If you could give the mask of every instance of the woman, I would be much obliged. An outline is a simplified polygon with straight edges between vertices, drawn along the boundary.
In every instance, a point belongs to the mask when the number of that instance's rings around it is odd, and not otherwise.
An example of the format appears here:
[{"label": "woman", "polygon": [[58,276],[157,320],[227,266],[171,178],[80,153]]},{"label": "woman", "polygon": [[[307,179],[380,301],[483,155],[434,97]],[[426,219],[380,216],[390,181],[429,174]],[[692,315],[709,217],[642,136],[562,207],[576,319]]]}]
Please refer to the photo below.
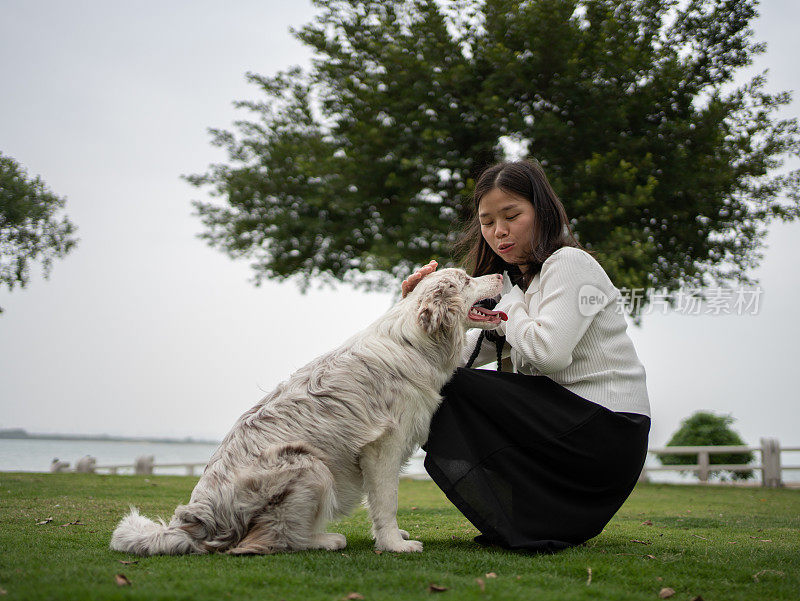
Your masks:
[{"label": "woman", "polygon": [[[484,365],[498,358],[510,357],[516,374],[461,367],[442,391],[443,403],[431,422],[424,467],[458,509],[482,532],[477,542],[548,553],[579,544],[599,534],[632,491],[645,461],[650,421],[645,371],[626,332],[627,324],[619,308],[619,293],[597,261],[578,245],[571,232],[565,211],[538,163],[505,162],[486,169],[475,186],[474,215],[461,241],[473,274],[505,273],[506,285],[496,308],[509,316],[494,338],[499,352],[480,330],[470,330],[461,365]],[[433,261],[403,282],[404,295],[437,266]]]}]

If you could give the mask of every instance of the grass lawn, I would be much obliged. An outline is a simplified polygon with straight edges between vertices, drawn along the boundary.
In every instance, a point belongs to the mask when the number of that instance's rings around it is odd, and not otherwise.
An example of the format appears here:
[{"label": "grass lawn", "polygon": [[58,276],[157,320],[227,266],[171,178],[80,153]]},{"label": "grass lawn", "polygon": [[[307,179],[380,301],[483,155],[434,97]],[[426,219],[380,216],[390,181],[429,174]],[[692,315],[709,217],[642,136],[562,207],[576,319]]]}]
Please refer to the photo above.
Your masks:
[{"label": "grass lawn", "polygon": [[[547,557],[479,547],[471,538],[477,533],[431,482],[403,480],[400,489],[399,524],[426,545],[423,554],[374,554],[364,509],[330,528],[348,536],[348,547],[342,552],[316,551],[268,556],[234,556],[219,555],[137,558],[109,550],[110,533],[131,502],[146,514],[169,517],[177,504],[187,501],[196,477],[0,473],[0,598],[32,600],[183,599],[340,600],[355,592],[367,599],[500,599],[504,600],[657,599],[662,588],[675,589],[674,600],[793,600],[800,599],[800,491],[642,484],[602,534],[585,545]],[[118,586],[115,575],[124,573],[131,585]],[[431,583],[447,589],[441,593],[429,590]]]}]

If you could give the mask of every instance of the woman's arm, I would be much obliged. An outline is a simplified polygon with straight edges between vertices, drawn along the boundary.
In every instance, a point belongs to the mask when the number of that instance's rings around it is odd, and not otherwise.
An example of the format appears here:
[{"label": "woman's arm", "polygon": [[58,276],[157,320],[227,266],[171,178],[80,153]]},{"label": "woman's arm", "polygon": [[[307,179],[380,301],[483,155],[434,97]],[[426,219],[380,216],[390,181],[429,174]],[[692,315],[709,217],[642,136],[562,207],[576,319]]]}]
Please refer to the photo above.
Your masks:
[{"label": "woman's arm", "polygon": [[[582,250],[567,247],[552,255],[542,266],[539,291],[541,299],[538,306],[538,313],[532,318],[531,306],[525,305],[523,292],[518,288],[503,297],[496,308],[507,313],[509,319],[504,326],[507,342],[543,375],[563,370],[572,363],[574,349],[589,327],[597,312],[615,300],[616,290],[599,264]],[[590,311],[581,309],[579,295],[594,290],[598,291],[597,298],[604,297],[605,304]]]}]

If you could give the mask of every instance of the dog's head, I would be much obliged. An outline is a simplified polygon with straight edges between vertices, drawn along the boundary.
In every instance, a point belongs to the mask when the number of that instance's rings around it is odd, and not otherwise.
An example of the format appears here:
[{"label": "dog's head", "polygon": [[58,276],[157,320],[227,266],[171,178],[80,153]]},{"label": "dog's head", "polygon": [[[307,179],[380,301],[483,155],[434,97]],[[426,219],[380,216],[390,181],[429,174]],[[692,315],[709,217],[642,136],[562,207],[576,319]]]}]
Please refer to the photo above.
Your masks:
[{"label": "dog's head", "polygon": [[462,269],[449,268],[438,271],[423,278],[409,296],[410,301],[418,303],[417,315],[419,323],[424,330],[431,335],[439,331],[450,331],[456,327],[490,329],[496,328],[501,323],[501,313],[485,309],[474,305],[479,301],[496,296],[501,292],[503,280],[501,275],[495,274],[478,277],[471,277]]}]

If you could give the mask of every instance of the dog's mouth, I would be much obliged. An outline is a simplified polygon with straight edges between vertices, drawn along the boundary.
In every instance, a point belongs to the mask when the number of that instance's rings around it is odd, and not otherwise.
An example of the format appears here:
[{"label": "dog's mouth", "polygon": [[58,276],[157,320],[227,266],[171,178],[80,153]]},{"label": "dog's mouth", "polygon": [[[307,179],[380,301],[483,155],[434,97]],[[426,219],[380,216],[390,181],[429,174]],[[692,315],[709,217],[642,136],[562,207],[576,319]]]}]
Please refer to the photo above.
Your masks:
[{"label": "dog's mouth", "polygon": [[495,311],[482,306],[481,303],[485,303],[488,301],[492,303],[495,302],[490,299],[484,299],[473,305],[470,309],[468,316],[471,321],[484,322],[489,322],[495,324],[499,324],[503,321],[507,321],[508,319],[507,315],[501,311]]}]

